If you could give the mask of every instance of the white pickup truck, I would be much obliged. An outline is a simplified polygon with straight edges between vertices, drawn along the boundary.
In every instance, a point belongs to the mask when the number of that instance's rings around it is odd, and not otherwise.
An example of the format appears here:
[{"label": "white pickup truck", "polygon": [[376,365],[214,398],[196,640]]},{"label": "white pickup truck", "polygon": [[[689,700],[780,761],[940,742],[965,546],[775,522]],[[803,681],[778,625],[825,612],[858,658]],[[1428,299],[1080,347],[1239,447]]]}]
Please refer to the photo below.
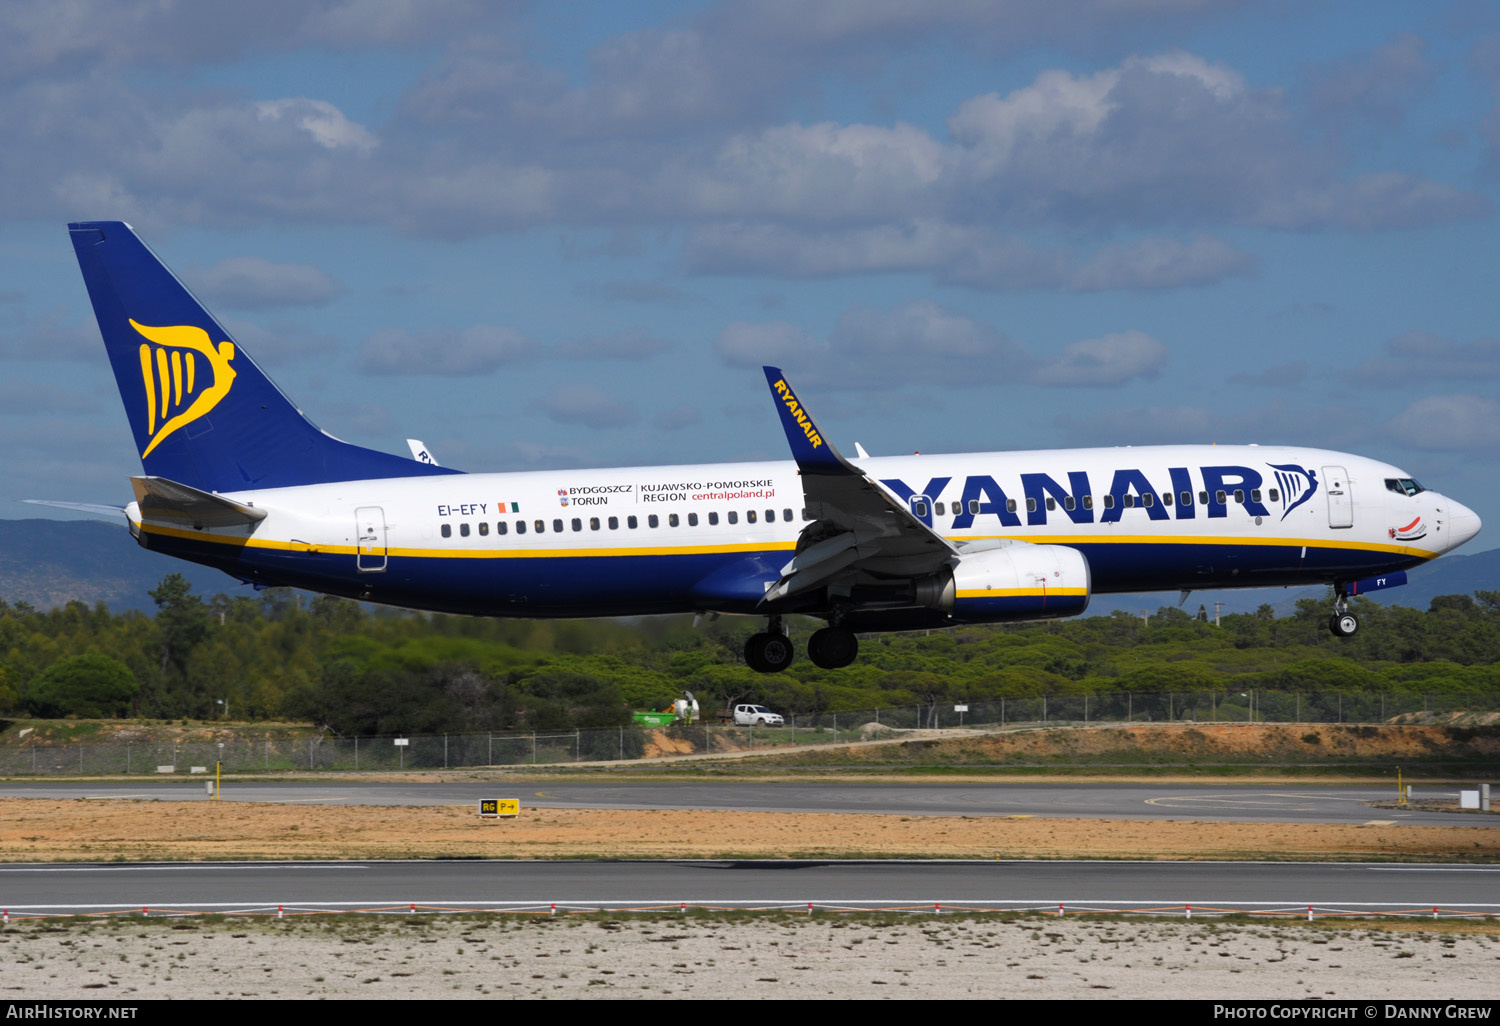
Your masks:
[{"label": "white pickup truck", "polygon": [[739,704],[734,706],[730,714],[719,714],[721,722],[742,726],[784,726],[785,722],[783,716],[770,710],[764,706],[753,704]]}]

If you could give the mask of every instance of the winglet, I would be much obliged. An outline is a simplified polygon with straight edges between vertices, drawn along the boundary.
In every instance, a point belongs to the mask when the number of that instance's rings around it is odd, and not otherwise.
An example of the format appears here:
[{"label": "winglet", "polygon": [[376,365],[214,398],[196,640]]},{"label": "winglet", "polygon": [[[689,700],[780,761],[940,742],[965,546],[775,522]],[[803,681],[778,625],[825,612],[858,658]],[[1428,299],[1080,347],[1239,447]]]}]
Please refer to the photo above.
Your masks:
[{"label": "winglet", "polygon": [[780,414],[781,419],[793,456],[802,472],[806,474],[845,475],[860,475],[864,473],[848,463],[836,450],[817,426],[778,368],[765,366],[763,370]]}]

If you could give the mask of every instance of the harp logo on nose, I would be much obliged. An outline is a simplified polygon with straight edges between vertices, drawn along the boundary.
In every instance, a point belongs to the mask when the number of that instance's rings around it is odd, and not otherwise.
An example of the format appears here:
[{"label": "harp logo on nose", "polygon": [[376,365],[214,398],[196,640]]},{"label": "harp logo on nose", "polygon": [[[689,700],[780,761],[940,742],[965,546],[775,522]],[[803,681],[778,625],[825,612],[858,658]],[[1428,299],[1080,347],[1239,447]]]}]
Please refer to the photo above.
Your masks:
[{"label": "harp logo on nose", "polygon": [[215,346],[204,329],[190,325],[155,327],[142,325],[132,319],[128,322],[146,341],[138,349],[147,410],[147,433],[150,439],[142,455],[143,460],[168,436],[208,414],[229,392],[236,374],[230,365],[235,355],[233,342],[221,341]]}]

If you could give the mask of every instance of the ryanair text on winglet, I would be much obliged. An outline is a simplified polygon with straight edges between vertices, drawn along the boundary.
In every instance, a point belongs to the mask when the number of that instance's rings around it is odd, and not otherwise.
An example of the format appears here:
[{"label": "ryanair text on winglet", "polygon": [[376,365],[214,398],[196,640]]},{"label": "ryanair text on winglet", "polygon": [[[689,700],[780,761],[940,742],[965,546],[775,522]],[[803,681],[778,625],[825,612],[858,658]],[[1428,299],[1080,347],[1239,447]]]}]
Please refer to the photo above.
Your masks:
[{"label": "ryanair text on winglet", "polygon": [[822,440],[815,427],[784,380],[778,379],[773,387],[805,434],[808,440],[814,448],[821,447]]}]

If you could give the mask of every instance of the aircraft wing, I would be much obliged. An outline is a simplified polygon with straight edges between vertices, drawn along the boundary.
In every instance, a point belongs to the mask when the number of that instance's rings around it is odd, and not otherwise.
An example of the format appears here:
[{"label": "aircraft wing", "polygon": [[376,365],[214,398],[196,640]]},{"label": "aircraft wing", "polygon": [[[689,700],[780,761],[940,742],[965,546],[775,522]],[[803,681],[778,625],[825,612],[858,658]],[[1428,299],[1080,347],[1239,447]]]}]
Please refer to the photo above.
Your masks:
[{"label": "aircraft wing", "polygon": [[781,569],[781,579],[766,592],[767,603],[862,572],[877,577],[902,578],[928,574],[952,563],[958,554],[954,546],[914,516],[908,507],[871,480],[864,471],[849,463],[821,432],[778,368],[763,367],[802,480],[805,506],[814,520],[803,531],[794,557]]}]

